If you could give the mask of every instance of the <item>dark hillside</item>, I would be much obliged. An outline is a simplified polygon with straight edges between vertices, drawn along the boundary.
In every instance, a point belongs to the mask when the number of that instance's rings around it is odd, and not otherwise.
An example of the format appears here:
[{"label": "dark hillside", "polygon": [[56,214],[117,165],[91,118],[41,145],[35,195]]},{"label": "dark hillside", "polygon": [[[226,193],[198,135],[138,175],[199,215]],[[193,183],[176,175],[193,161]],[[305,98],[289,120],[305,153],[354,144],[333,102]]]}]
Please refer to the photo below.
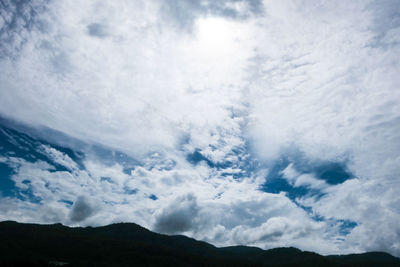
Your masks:
[{"label": "dark hillside", "polygon": [[51,225],[23,224],[10,221],[0,222],[0,266],[156,266],[400,266],[400,260],[388,254],[379,252],[325,257],[315,253],[302,251],[296,248],[280,248],[265,250],[253,247],[239,246],[218,248],[205,242],[198,241],[184,236],[169,236],[155,233],[133,223],[122,223],[99,227],[72,228],[57,224]]}]

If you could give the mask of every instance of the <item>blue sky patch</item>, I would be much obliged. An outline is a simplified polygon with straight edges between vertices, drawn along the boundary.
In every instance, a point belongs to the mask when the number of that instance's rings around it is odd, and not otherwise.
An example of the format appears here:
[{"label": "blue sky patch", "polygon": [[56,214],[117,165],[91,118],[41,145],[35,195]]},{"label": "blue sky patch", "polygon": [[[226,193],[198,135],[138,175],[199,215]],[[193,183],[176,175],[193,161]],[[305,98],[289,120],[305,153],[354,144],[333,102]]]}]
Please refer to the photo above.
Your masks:
[{"label": "blue sky patch", "polygon": [[136,194],[139,190],[137,188],[133,189],[127,188],[128,187],[124,188],[124,193],[126,194],[133,195],[131,194]]},{"label": "blue sky patch", "polygon": [[157,200],[158,198],[156,195],[152,194],[148,197],[153,200]]},{"label": "blue sky patch", "polygon": [[293,201],[300,197],[309,196],[317,197],[317,199],[324,195],[322,188],[316,188],[309,184],[296,185],[291,183],[284,175],[283,172],[291,163],[293,168],[299,175],[307,174],[314,178],[325,182],[326,186],[340,184],[354,176],[348,171],[344,162],[324,162],[320,161],[316,162],[310,160],[300,153],[296,153],[295,155],[283,156],[272,164],[266,177],[266,181],[263,185],[261,189],[266,192],[271,193],[276,193],[285,192],[289,198]]},{"label": "blue sky patch", "polygon": [[1,162],[0,163],[0,191],[2,196],[14,196],[13,189],[15,188],[15,184],[13,180],[12,181],[11,176],[13,173],[13,168],[9,167],[8,164]]},{"label": "blue sky patch", "polygon": [[356,222],[348,220],[338,220],[339,226],[339,233],[344,235],[348,235],[351,231],[353,229],[358,225]]},{"label": "blue sky patch", "polygon": [[62,199],[58,201],[64,203],[68,206],[72,206],[74,203],[75,202],[68,200]]},{"label": "blue sky patch", "polygon": [[196,149],[193,153],[187,155],[186,160],[187,158],[187,161],[194,165],[196,165],[201,162],[204,161],[208,166],[212,168],[215,167],[215,164],[210,160],[202,154],[201,154],[200,150]]}]

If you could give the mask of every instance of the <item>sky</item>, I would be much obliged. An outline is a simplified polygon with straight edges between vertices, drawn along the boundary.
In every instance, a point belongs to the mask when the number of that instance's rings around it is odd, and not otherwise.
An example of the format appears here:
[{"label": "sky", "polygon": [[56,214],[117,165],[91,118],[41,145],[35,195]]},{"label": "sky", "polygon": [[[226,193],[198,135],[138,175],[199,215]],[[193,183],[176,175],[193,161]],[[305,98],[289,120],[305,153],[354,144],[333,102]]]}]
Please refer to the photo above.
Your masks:
[{"label": "sky", "polygon": [[134,222],[159,233],[182,234],[220,246],[245,245],[267,248],[291,246],[324,254],[340,254],[370,251],[385,251],[400,257],[400,14],[400,2],[396,0],[329,1],[215,0],[54,1],[3,0],[0,4],[0,219],[42,223],[61,223],[72,226],[96,226],[119,222]]}]

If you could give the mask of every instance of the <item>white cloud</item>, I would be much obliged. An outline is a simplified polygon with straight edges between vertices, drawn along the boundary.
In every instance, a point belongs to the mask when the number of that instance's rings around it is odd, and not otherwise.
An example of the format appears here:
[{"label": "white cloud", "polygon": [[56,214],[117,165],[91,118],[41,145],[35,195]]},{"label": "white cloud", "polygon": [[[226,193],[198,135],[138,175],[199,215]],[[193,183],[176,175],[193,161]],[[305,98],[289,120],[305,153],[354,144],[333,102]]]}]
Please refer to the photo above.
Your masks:
[{"label": "white cloud", "polygon": [[38,151],[45,154],[46,155],[54,162],[61,165],[69,170],[73,171],[74,170],[79,169],[79,168],[76,162],[71,159],[68,155],[61,152],[47,145],[42,145],[39,149]]},{"label": "white cloud", "polygon": [[[218,35],[224,34],[224,41],[203,45],[214,38],[208,36],[210,28],[203,30],[209,19],[197,25],[192,33],[183,33],[167,27],[157,17],[160,8],[157,2],[139,1],[135,3],[125,3],[124,12],[118,12],[121,3],[100,3],[88,1],[81,6],[66,2],[54,2],[49,5],[49,12],[40,13],[37,19],[51,25],[45,33],[33,27],[16,60],[6,57],[1,62],[3,71],[0,79],[3,83],[1,113],[30,123],[46,125],[82,139],[103,143],[137,155],[148,151],[175,147],[183,136],[188,134],[196,147],[205,147],[223,142],[227,146],[240,127],[241,118],[230,118],[232,110],[240,110],[241,85],[244,78],[243,66],[251,53],[251,46],[246,43],[249,34],[244,24],[230,20],[221,20]],[[94,24],[107,26],[107,38],[93,38],[87,31],[87,27]],[[11,113],[12,107],[24,103],[23,107]],[[21,26],[20,31],[28,31]]]},{"label": "white cloud", "polygon": [[399,239],[397,222],[400,218],[399,202],[397,189],[399,186],[399,182],[359,179],[352,179],[341,184],[325,189],[325,194],[321,199],[306,198],[299,201],[304,205],[311,207],[317,213],[327,218],[331,218],[354,221],[358,224],[347,237],[343,245],[348,247],[357,246],[364,250],[370,250],[387,251],[399,256]]},{"label": "white cloud", "polygon": [[285,178],[289,183],[290,184],[295,187],[302,187],[300,186],[308,187],[314,189],[322,189],[328,187],[328,184],[323,180],[317,178],[312,174],[308,173],[302,174],[296,171],[293,165],[293,163],[290,163],[281,173],[283,174],[283,178]]},{"label": "white cloud", "polygon": [[[326,253],[338,250],[336,246],[320,236],[327,230],[325,222],[316,222],[302,209],[298,207],[283,194],[270,194],[257,190],[264,181],[262,177],[250,177],[246,179],[236,180],[228,176],[223,178],[206,164],[201,164],[189,169],[186,162],[177,163],[174,169],[157,168],[154,162],[147,167],[136,167],[128,176],[119,165],[107,166],[89,161],[84,162],[85,170],[74,169],[70,172],[56,170],[47,163],[42,162],[30,163],[22,159],[8,158],[18,165],[12,178],[20,192],[31,192],[25,201],[17,199],[5,199],[1,218],[32,222],[60,222],[70,225],[99,225],[123,221],[133,221],[156,231],[167,233],[181,233],[222,246],[241,244],[255,245],[265,248],[294,245],[307,249],[317,249],[321,252]],[[128,189],[136,189],[135,193],[130,193]],[[108,176],[109,180],[102,180],[104,175]],[[32,199],[40,199],[36,202],[31,202]],[[156,200],[150,198],[154,193]],[[308,242],[315,239],[319,242]],[[285,222],[281,226],[279,222]],[[316,245],[305,245],[311,243]]]}]

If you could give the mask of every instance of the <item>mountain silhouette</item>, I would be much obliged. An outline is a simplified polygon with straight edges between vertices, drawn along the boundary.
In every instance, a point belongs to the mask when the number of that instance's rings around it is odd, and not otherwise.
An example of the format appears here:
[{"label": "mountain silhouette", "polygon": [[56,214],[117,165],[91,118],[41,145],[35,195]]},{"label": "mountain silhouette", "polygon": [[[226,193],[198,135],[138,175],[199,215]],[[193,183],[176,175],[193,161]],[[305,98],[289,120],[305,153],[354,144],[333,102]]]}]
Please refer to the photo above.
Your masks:
[{"label": "mountain silhouette", "polygon": [[18,223],[13,221],[0,222],[0,266],[141,266],[400,266],[400,259],[383,252],[372,252],[360,254],[323,256],[312,252],[302,251],[296,248],[280,248],[265,250],[255,247],[237,246],[218,248],[210,244],[180,235],[169,236],[152,232],[134,223],[121,223],[98,227],[68,227],[61,224],[46,225]]}]

